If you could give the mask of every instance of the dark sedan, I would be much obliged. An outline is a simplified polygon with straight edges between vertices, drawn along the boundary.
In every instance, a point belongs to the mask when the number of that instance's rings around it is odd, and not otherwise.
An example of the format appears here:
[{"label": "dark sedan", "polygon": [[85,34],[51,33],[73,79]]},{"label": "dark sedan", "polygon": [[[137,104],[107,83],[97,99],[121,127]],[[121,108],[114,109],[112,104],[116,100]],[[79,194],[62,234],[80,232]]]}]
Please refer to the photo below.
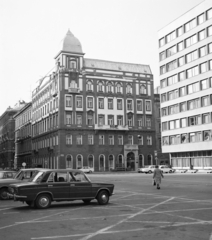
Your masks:
[{"label": "dark sedan", "polygon": [[12,197],[15,201],[19,201],[26,202],[30,206],[40,208],[42,209],[50,207],[52,201],[65,201],[82,200],[85,204],[89,204],[91,200],[96,199],[100,205],[106,205],[109,201],[109,197],[113,195],[114,184],[106,183],[92,183],[88,177],[80,170],[68,170],[56,169],[52,170],[46,169],[42,169],[36,174],[27,182],[15,184],[11,184],[9,190],[9,196]]}]

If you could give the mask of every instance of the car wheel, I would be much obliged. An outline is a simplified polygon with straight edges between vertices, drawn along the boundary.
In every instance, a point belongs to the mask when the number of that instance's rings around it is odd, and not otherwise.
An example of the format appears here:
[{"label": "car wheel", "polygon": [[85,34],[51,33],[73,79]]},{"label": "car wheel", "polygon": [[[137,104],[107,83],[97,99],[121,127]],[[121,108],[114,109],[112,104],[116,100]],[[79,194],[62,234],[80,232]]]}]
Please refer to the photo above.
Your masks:
[{"label": "car wheel", "polygon": [[0,189],[0,198],[1,200],[5,200],[9,199],[7,195],[8,191],[7,188],[2,188],[4,189]]},{"label": "car wheel", "polygon": [[153,172],[150,170],[147,172],[150,174]]},{"label": "car wheel", "polygon": [[90,173],[92,173],[91,169],[89,172]]},{"label": "car wheel", "polygon": [[100,191],[97,197],[97,202],[98,200],[99,205],[106,205],[109,201],[109,195],[107,191],[103,190],[101,191]]},{"label": "car wheel", "polygon": [[92,201],[89,199],[83,199],[83,202],[86,204],[88,204]]},{"label": "car wheel", "polygon": [[172,173],[172,170],[170,170],[169,173]]},{"label": "car wheel", "polygon": [[49,207],[51,203],[51,199],[50,195],[46,194],[42,194],[38,196],[36,200],[36,204],[37,208],[42,209],[48,208]]}]

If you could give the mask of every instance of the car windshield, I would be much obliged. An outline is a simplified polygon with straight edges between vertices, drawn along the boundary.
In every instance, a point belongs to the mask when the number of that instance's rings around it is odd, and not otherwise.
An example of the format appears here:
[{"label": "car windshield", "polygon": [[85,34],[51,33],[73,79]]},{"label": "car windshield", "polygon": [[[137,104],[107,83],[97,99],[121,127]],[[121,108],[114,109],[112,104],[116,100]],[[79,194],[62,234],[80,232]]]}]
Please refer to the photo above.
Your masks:
[{"label": "car windshield", "polygon": [[25,170],[20,170],[15,176],[14,178],[20,180],[24,180],[26,181],[31,179],[34,175],[34,174],[38,173],[37,169],[35,172],[35,170],[31,170],[23,171]]},{"label": "car windshield", "polygon": [[31,182],[40,182],[43,177],[46,173],[44,172],[35,172],[32,176],[28,181]]}]

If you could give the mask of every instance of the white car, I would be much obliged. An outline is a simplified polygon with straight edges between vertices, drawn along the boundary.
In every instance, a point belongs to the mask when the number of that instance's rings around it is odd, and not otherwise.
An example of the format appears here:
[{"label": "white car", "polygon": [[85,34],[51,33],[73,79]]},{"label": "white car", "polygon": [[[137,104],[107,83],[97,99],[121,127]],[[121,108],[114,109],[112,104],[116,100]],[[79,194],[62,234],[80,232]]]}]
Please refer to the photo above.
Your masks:
[{"label": "white car", "polygon": [[161,165],[160,164],[159,169],[161,169],[163,173],[174,173],[175,170],[166,165]]},{"label": "white car", "polygon": [[84,166],[84,167],[78,169],[85,173],[90,173],[94,172],[94,168],[92,168],[88,166]]},{"label": "white car", "polygon": [[150,166],[146,166],[143,168],[138,168],[138,173],[147,173],[145,174],[149,173],[153,173],[155,169],[155,165],[148,165]]}]

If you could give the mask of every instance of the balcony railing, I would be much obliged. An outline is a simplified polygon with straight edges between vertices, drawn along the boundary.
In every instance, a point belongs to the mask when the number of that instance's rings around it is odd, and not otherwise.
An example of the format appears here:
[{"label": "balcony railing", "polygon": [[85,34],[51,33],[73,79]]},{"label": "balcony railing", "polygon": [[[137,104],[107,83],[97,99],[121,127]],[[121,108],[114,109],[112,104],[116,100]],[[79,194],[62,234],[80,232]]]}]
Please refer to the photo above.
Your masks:
[{"label": "balcony railing", "polygon": [[101,125],[95,124],[95,130],[129,130],[128,125],[123,126],[119,125]]}]

